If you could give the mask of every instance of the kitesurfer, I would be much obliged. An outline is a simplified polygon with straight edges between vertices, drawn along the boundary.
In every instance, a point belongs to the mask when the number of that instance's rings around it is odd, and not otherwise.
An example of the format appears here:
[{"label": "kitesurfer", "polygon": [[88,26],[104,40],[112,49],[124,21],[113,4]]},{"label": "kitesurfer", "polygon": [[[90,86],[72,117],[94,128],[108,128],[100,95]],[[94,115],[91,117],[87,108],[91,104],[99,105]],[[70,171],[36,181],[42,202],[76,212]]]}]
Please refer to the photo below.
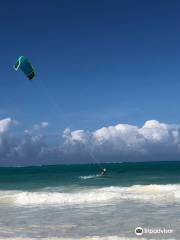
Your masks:
[{"label": "kitesurfer", "polygon": [[107,172],[106,168],[103,168],[101,174],[101,176],[105,175]]}]

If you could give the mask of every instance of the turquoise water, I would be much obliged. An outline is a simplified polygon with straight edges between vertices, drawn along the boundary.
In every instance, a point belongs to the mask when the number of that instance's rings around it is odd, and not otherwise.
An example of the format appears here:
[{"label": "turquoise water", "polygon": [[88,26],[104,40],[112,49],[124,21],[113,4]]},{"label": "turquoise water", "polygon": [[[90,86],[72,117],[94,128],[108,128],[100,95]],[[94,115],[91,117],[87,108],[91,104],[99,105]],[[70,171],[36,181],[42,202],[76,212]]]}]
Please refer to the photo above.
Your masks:
[{"label": "turquoise water", "polygon": [[[115,240],[120,239],[137,239],[134,230],[138,225],[144,228],[169,228],[173,229],[173,233],[169,234],[144,234],[143,239],[177,239],[180,234],[179,226],[180,222],[180,162],[151,162],[145,163],[124,163],[96,164],[86,164],[26,167],[0,168],[0,239],[8,238],[13,239],[19,238],[24,239],[48,238],[69,239],[90,239],[101,240],[110,239]],[[106,168],[108,173],[104,176],[100,176],[101,167]]]},{"label": "turquoise water", "polygon": [[[180,183],[180,162],[148,162],[144,163],[142,162],[140,163],[121,163],[93,164],[83,164],[61,165],[45,166],[23,167],[18,167],[0,168],[0,189],[10,190],[23,189],[28,189],[28,190],[41,188],[45,187],[64,186],[93,186],[97,187],[108,186],[129,186],[137,184],[167,184]],[[108,170],[107,174],[103,177],[98,176],[101,172],[101,168],[105,168]]]}]

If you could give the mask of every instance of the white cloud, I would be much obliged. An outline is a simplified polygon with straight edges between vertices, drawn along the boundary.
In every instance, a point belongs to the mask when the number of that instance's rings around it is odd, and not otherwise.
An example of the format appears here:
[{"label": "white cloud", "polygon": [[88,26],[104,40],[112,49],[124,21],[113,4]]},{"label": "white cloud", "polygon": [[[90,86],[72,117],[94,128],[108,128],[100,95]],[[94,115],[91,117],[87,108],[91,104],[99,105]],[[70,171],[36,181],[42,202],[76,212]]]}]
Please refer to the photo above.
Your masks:
[{"label": "white cloud", "polygon": [[11,118],[8,118],[0,120],[0,166],[47,164],[78,162],[95,162],[95,158],[99,162],[137,161],[160,160],[180,160],[180,125],[161,123],[155,120],[146,121],[142,127],[125,124],[118,124],[114,126],[103,127],[92,132],[83,130],[79,130],[71,131],[69,128],[65,129],[62,135],[62,143],[56,146],[49,144],[47,140],[40,130],[49,126],[47,122],[42,122],[33,126],[31,130],[27,130],[22,137],[18,137],[12,133],[9,127],[15,123]]},{"label": "white cloud", "polygon": [[80,148],[80,144],[82,149],[88,149],[88,151],[96,153],[97,156],[107,160],[112,161],[119,159],[119,161],[126,160],[153,160],[157,157],[157,160],[166,160],[172,158],[176,159],[180,157],[180,125],[170,124],[161,123],[155,120],[148,121],[141,127],[125,124],[119,124],[114,126],[104,127],[90,133],[82,130],[75,131],[65,130],[64,135],[66,148],[69,149],[69,153],[73,148],[73,153],[76,145],[79,152]]},{"label": "white cloud", "polygon": [[0,120],[0,133],[4,133],[4,132],[8,131],[10,126],[13,125],[14,121],[10,118],[5,118],[7,119]]},{"label": "white cloud", "polygon": [[49,126],[48,122],[42,122],[38,124],[34,124],[31,129],[28,129],[24,130],[25,133],[30,134],[34,132],[34,131],[38,131],[44,128],[47,128]]},{"label": "white cloud", "polygon": [[49,124],[47,123],[49,122],[41,122],[41,128],[47,128]]}]

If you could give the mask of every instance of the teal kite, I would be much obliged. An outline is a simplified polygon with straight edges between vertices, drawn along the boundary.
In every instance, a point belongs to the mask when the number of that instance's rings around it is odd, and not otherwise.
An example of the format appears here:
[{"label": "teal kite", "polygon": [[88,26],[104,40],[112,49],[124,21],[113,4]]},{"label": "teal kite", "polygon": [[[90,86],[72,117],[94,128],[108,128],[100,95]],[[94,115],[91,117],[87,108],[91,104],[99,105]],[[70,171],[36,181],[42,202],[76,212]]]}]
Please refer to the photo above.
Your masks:
[{"label": "teal kite", "polygon": [[28,78],[30,80],[31,80],[35,77],[35,73],[34,69],[32,65],[28,59],[28,58],[24,56],[20,56],[14,66],[14,68],[17,72],[18,69],[21,69]]}]

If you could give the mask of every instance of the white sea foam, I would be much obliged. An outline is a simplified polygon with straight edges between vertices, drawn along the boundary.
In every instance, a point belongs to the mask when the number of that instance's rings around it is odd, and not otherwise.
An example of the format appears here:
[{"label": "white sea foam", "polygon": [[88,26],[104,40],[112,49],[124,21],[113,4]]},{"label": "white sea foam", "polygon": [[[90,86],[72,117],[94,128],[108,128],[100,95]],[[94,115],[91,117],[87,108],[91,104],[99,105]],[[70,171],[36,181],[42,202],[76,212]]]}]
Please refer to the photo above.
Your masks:
[{"label": "white sea foam", "polygon": [[64,205],[83,204],[106,203],[115,203],[121,201],[133,201],[150,202],[154,204],[180,202],[180,184],[169,185],[136,185],[129,187],[116,187],[114,186],[110,187],[106,187],[93,189],[81,190],[73,192],[43,191],[45,192],[28,192],[18,191],[20,192],[12,191],[0,191],[0,203],[11,203],[23,205],[40,204],[53,204]]},{"label": "white sea foam", "polygon": [[79,178],[84,180],[94,178],[100,177],[102,175],[98,174],[95,174],[97,175],[93,175],[81,176]]}]

